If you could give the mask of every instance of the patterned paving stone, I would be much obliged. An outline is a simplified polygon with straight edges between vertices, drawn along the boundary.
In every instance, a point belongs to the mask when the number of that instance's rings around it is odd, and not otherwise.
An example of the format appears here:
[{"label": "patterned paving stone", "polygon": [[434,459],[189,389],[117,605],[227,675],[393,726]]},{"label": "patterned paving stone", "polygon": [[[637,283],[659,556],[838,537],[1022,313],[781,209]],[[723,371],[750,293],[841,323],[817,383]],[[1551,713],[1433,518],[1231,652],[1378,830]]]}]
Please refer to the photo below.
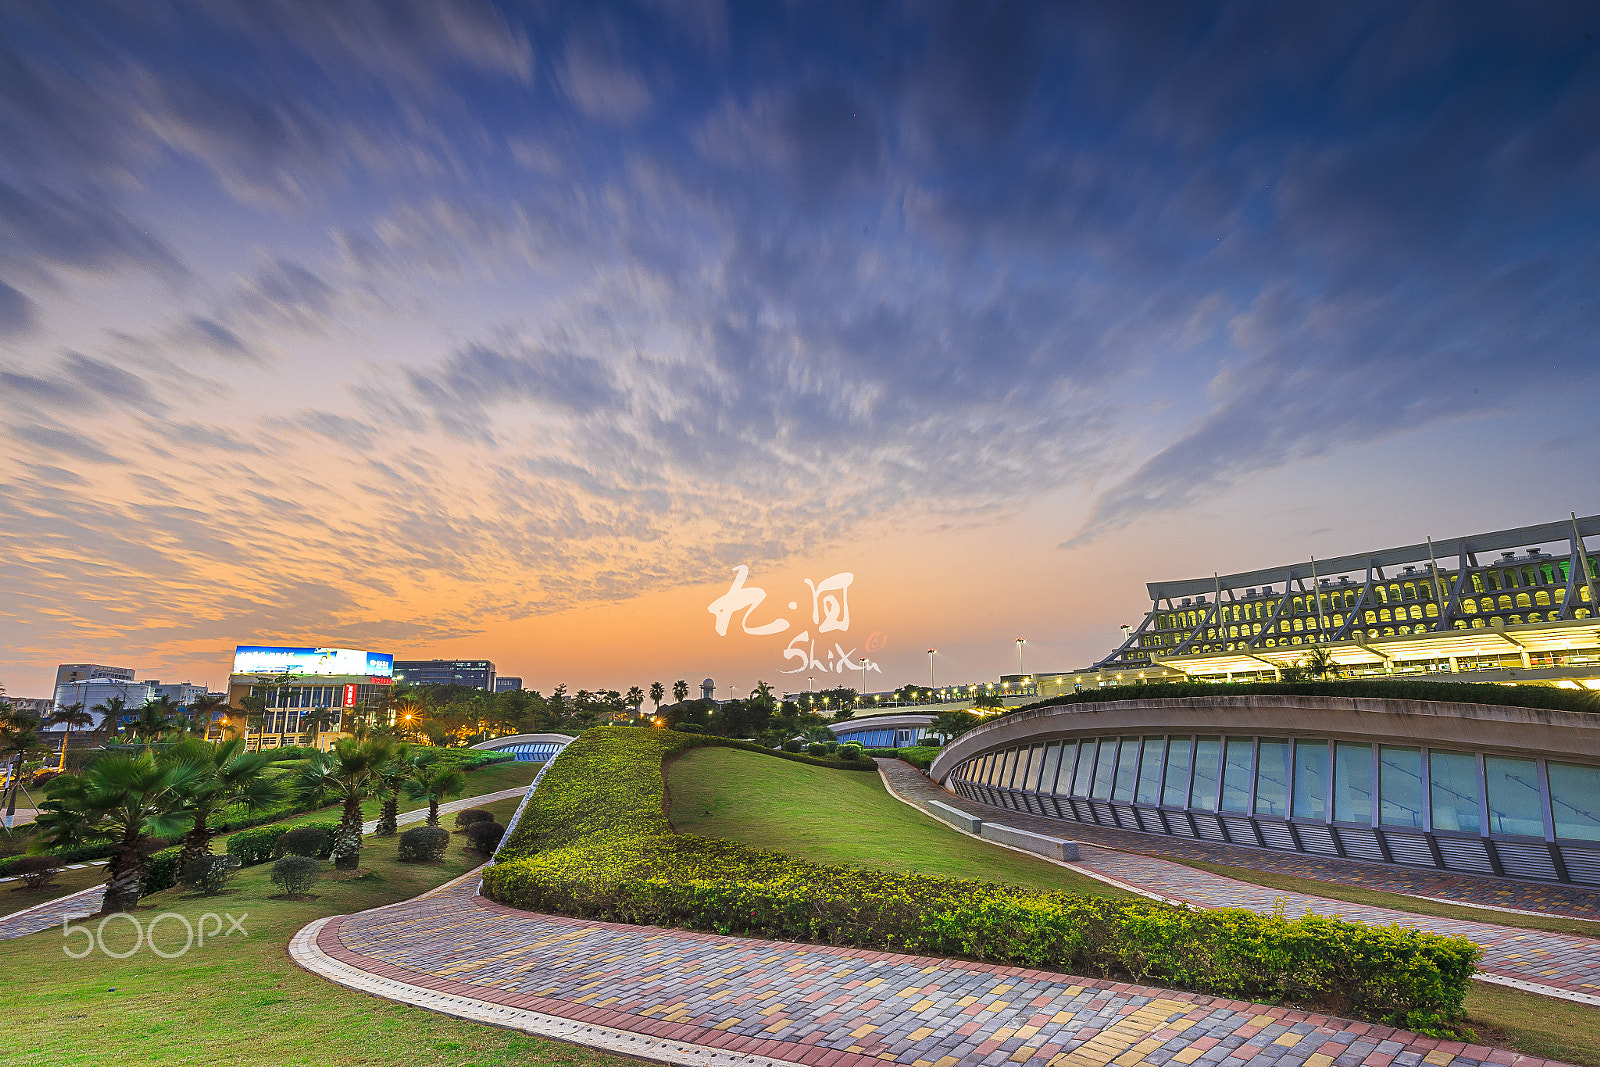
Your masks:
[{"label": "patterned paving stone", "polygon": [[1160,1067],[1169,1063],[1263,1067],[1415,1067],[1471,1067],[1488,1062],[1535,1067],[1544,1061],[1459,1043],[1449,1044],[1378,1026],[1253,1004],[1012,967],[587,921],[518,911],[478,897],[473,876],[411,902],[315,924],[294,951],[297,962],[356,988],[469,1017],[585,1041],[584,1031],[550,1029],[561,1021],[654,1039],[665,1052],[646,1054],[676,1062],[714,1063],[747,1056],[814,1067],[856,1067],[887,1061],[921,1067],[1020,1066],[1027,1067]]},{"label": "patterned paving stone", "polygon": [[[1600,1002],[1600,940],[1475,922],[1428,916],[1273,889],[1219,876],[1143,853],[1123,852],[1080,843],[1080,860],[1073,866],[1201,907],[1236,907],[1269,914],[1279,909],[1292,918],[1308,914],[1335,915],[1373,925],[1393,924],[1438,933],[1467,937],[1484,948],[1481,973],[1550,990]],[[968,801],[938,787],[905,762],[884,760],[879,763],[887,785],[901,798],[920,807],[933,798],[993,821],[1061,836],[1069,829],[1077,837],[1078,824],[1029,816]],[[1143,848],[1166,842],[1146,835],[1139,835]]]}]

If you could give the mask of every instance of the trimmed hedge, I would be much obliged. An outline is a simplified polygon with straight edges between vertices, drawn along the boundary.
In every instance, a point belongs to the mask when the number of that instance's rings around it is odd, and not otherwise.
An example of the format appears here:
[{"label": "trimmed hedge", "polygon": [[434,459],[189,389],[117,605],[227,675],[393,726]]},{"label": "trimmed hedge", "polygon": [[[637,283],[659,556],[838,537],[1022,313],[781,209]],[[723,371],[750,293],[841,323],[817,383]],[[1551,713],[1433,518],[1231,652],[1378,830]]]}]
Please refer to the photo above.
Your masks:
[{"label": "trimmed hedge", "polygon": [[280,858],[285,855],[297,855],[321,858],[328,858],[331,854],[333,836],[331,832],[315,825],[304,825],[292,828],[280,834],[273,846],[273,858]]},{"label": "trimmed hedge", "polygon": [[400,862],[430,862],[442,860],[449,844],[450,832],[441,827],[423,826],[404,831],[400,836],[397,851],[397,857]]},{"label": "trimmed hedge", "polygon": [[587,731],[557,758],[528,802],[499,862],[484,872],[484,891],[493,899],[515,907],[623,922],[976,959],[1183,988],[1214,995],[1309,1004],[1435,1035],[1452,1035],[1480,950],[1470,941],[1391,926],[1378,928],[1315,915],[1295,920],[1230,909],[1196,911],[1143,901],[1121,901],[1038,892],[1011,886],[809,863],[732,842],[673,833],[664,814],[663,759],[715,740],[656,730],[604,727]]}]

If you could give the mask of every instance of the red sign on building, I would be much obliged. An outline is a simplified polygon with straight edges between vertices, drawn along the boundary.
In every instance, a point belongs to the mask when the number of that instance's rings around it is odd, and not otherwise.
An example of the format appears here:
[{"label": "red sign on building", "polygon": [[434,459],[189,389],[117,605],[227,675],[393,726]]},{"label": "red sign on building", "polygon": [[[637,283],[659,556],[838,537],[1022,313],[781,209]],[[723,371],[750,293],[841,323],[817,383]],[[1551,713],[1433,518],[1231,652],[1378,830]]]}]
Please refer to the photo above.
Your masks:
[{"label": "red sign on building", "polygon": [[347,684],[344,686],[343,699],[343,707],[349,708],[353,708],[356,704],[357,684]]}]

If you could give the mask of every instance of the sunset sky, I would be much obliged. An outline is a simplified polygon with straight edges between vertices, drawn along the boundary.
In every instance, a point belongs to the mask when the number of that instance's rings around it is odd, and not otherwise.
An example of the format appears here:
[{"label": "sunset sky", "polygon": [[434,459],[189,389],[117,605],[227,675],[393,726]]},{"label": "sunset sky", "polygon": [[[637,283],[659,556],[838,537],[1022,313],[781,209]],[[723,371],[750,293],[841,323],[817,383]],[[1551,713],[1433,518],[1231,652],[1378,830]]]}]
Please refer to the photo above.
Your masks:
[{"label": "sunset sky", "polygon": [[[58,661],[97,661],[221,687],[234,644],[338,645],[413,657],[486,656],[533,687],[612,688],[710,676],[740,692],[764,678],[793,690],[782,650],[812,620],[805,581],[850,571],[850,630],[819,635],[818,650],[881,643],[869,689],[926,679],[931,644],[940,683],[1015,671],[1015,636],[1028,637],[1026,669],[1072,669],[1102,656],[1148,605],[1143,584],[1596,513],[1600,334],[1600,16],[1581,4],[724,4],[684,0],[526,5],[372,3],[6,4],[0,15],[0,681],[13,696],[47,696]],[[783,635],[716,634],[709,610],[741,564],[768,598],[749,620],[791,619]]]}]

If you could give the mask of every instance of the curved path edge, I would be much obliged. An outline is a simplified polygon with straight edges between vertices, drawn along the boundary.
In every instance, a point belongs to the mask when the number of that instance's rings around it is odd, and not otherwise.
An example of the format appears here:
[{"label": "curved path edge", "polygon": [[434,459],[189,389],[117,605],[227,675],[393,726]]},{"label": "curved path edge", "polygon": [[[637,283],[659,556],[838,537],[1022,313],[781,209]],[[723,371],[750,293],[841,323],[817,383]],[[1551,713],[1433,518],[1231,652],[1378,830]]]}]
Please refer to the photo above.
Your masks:
[{"label": "curved path edge", "polygon": [[[941,819],[940,825],[986,844],[1014,851],[1147,898],[1174,905],[1205,909],[1233,906],[1265,913],[1287,901],[1295,905],[1290,914],[1310,913],[1348,917],[1352,922],[1392,923],[1471,939],[1487,950],[1474,978],[1493,984],[1589,1006],[1600,1006],[1600,986],[1595,977],[1600,964],[1600,943],[1590,938],[1503,927],[1488,923],[1446,919],[1268,888],[1197,870],[1150,855],[1134,855],[1100,845],[1079,844],[1082,858],[1078,863],[1058,860],[968,832]],[[1161,878],[1161,882],[1239,888],[1239,899],[1219,901],[1214,891],[1209,897],[1175,895],[1128,879],[1127,871],[1164,873],[1169,869],[1178,875],[1177,879]],[[878,774],[890,796],[931,818],[939,818],[896,786],[895,778],[880,760]],[[947,802],[967,810],[979,807],[929,782],[928,787],[939,790]],[[1095,858],[1121,857],[1117,876],[1094,866]],[[1548,975],[1553,981],[1537,981]],[[1525,969],[1514,962],[1526,961]]]}]

